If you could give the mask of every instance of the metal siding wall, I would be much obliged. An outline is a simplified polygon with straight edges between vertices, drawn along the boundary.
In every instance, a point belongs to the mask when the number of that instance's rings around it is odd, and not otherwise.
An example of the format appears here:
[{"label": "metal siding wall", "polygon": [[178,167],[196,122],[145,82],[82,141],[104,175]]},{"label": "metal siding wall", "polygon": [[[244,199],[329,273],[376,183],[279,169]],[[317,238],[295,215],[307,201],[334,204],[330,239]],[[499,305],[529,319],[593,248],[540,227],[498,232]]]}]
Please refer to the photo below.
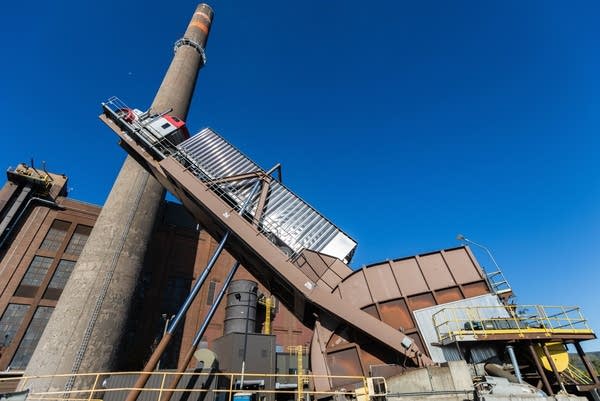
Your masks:
[{"label": "metal siding wall", "polygon": [[[481,306],[502,306],[501,302],[498,300],[497,296],[490,294],[480,296],[466,299],[417,310],[413,312],[419,331],[423,337],[426,346],[434,362],[445,362],[449,360],[456,360],[456,355],[448,349],[442,349],[442,347],[432,346],[431,343],[438,343],[438,337],[433,322],[433,315],[439,311],[446,308],[463,308]],[[481,317],[491,317],[499,312],[495,309],[489,311],[490,315]],[[483,354],[487,354],[487,351],[480,350]],[[453,358],[448,360],[446,354],[451,358]]]}]

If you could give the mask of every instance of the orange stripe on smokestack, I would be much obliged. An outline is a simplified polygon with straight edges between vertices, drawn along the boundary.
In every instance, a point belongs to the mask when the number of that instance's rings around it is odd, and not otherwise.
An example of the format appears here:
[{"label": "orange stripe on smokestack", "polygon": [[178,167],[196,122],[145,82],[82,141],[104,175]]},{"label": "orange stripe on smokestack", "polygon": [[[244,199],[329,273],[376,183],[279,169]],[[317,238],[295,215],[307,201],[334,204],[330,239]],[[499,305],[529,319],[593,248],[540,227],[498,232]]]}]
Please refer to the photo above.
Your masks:
[{"label": "orange stripe on smokestack", "polygon": [[198,21],[193,21],[188,25],[191,27],[195,27],[201,30],[206,34],[208,34],[208,27],[204,24]]},{"label": "orange stripe on smokestack", "polygon": [[201,11],[198,11],[194,13],[194,16],[200,16],[204,18],[209,22],[211,21],[211,16]]},{"label": "orange stripe on smokestack", "polygon": [[204,3],[198,5],[189,24],[184,37],[197,42],[203,49],[206,42],[206,37],[208,36],[214,13],[211,7]]}]

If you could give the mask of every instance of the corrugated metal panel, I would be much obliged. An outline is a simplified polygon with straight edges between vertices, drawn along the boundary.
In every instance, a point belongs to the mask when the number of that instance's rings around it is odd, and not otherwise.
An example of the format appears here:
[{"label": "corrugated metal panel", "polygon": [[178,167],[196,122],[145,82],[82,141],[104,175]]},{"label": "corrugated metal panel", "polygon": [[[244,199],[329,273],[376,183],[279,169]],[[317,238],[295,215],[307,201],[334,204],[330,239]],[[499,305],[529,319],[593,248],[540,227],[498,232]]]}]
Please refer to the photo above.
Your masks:
[{"label": "corrugated metal panel", "polygon": [[[490,294],[474,297],[421,309],[413,312],[419,331],[423,337],[426,346],[434,362],[445,362],[447,361],[461,359],[456,347],[452,345],[443,347],[431,345],[433,343],[439,343],[438,338],[433,321],[433,315],[443,309],[448,308],[462,308],[482,306],[503,306],[496,295]],[[482,356],[490,354],[491,357],[495,353],[491,347],[482,346],[478,348],[478,353]],[[482,315],[482,318],[498,316],[498,309],[490,307],[489,316]],[[462,316],[457,317],[462,318]]]},{"label": "corrugated metal panel", "polygon": [[[343,260],[349,261],[357,243],[348,236],[313,208],[279,182],[273,181],[270,186],[270,190],[259,226],[274,243],[282,242],[295,253],[299,253],[302,249],[308,249],[329,254]],[[194,168],[190,170],[199,178],[208,183],[213,180],[247,173],[264,172],[260,167],[210,128],[207,128],[178,145],[178,149],[194,163]],[[250,194],[254,182],[251,179],[211,185],[211,188],[239,208]],[[251,216],[255,215],[258,199],[254,199],[250,211]]]}]

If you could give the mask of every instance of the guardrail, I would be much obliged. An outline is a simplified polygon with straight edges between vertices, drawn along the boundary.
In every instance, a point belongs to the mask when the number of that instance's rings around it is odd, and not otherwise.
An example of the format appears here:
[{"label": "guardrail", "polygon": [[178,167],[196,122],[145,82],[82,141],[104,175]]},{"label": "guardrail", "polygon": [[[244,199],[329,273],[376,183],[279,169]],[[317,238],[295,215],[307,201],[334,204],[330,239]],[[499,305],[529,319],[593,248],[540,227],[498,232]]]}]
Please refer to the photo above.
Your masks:
[{"label": "guardrail", "polygon": [[525,337],[529,334],[542,334],[548,337],[558,334],[593,334],[579,307],[570,306],[515,305],[504,306],[452,307],[443,309],[435,313],[432,317],[438,340],[443,343],[449,340],[475,340],[485,338],[492,335],[514,335],[518,337]]},{"label": "guardrail", "polygon": [[[288,394],[296,399],[299,392],[297,388],[291,388],[297,381],[297,375],[243,373],[243,383],[254,383],[257,388],[252,390],[236,388],[242,378],[241,373],[214,373],[190,372],[180,373],[168,371],[158,371],[152,373],[151,379],[145,387],[141,389],[139,400],[146,400],[167,401],[161,399],[175,375],[179,375],[182,382],[196,380],[199,388],[178,388],[174,390],[172,399],[183,399],[182,394],[187,394],[186,399],[203,394],[212,394],[214,399],[233,401],[235,393],[251,391],[257,401],[270,394]],[[112,387],[111,380],[118,384],[124,381],[124,376],[132,377],[132,384],[141,372],[101,372],[94,373],[46,375],[4,378],[0,378],[0,384],[7,388],[14,382],[14,388],[26,389],[32,388],[27,400],[56,401],[62,400],[79,401],[95,401],[101,399],[119,400],[124,399],[129,392],[138,388],[126,386]],[[342,395],[348,398],[354,398],[364,393],[369,388],[369,378],[362,376],[333,376],[302,374],[303,382],[308,383],[308,389],[301,389],[301,394],[307,395],[314,399],[327,396]],[[344,389],[327,391],[312,391],[310,384],[319,379],[332,380],[343,380],[351,384],[345,385]],[[72,380],[77,384],[74,389],[67,391],[62,389],[42,392],[35,391],[35,381],[47,382],[52,380],[55,384]],[[285,384],[280,388],[275,388],[275,381],[287,379],[291,382]],[[207,388],[203,385],[210,377],[214,384]],[[373,397],[386,395],[376,392],[367,396]],[[267,382],[272,382],[272,388],[268,388]]]},{"label": "guardrail", "polygon": [[593,379],[589,375],[588,373],[580,369],[573,365],[574,364],[569,363],[569,364],[563,373],[567,375],[575,384],[580,384],[589,385],[594,383]]}]

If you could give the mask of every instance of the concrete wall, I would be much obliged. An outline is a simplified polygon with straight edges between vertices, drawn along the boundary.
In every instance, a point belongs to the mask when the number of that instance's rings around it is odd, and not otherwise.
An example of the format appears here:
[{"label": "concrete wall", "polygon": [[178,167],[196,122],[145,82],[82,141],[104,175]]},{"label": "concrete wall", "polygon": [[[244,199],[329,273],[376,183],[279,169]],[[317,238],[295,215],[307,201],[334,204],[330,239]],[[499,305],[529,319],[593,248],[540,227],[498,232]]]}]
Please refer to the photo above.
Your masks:
[{"label": "concrete wall", "polygon": [[402,375],[393,377],[387,379],[388,392],[389,394],[388,399],[393,400],[445,400],[452,401],[473,400],[474,396],[474,390],[469,367],[464,361],[458,361],[454,362],[450,362],[445,366],[438,367],[436,366],[412,370]]}]

